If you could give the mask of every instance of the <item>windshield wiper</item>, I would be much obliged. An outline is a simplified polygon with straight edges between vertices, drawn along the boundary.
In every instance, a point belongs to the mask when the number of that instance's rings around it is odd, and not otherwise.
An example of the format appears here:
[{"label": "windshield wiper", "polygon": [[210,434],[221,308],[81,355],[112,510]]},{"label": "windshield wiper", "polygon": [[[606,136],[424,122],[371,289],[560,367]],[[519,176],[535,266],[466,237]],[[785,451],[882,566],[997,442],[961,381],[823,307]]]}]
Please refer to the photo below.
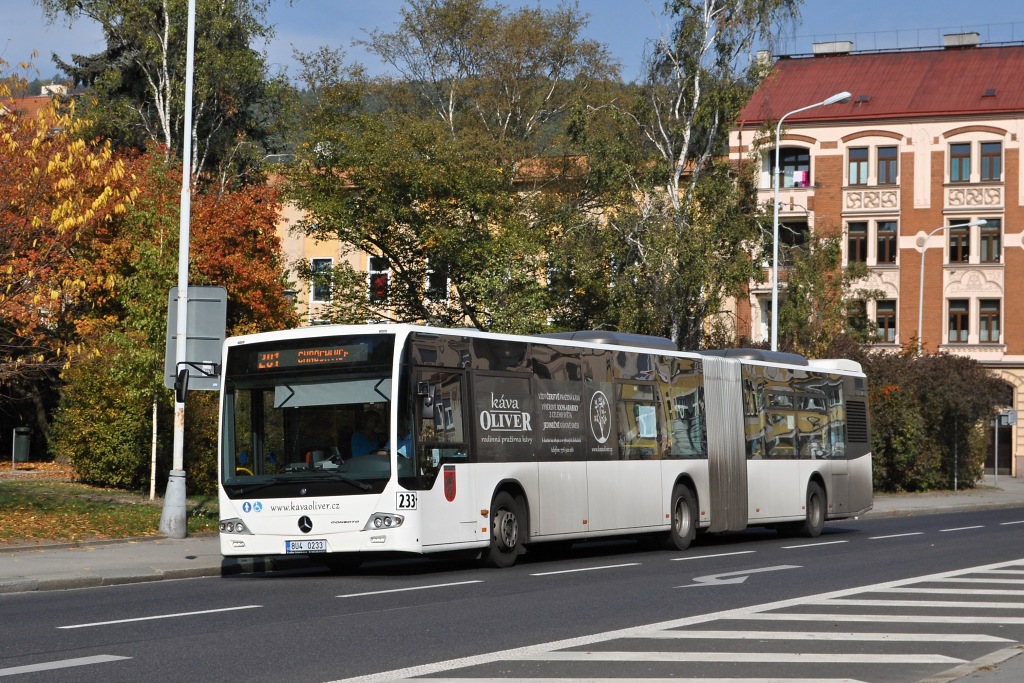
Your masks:
[{"label": "windshield wiper", "polygon": [[226,487],[232,488],[232,492],[236,495],[246,495],[273,486],[294,483],[316,483],[328,479],[345,483],[364,491],[369,491],[374,488],[366,483],[329,470],[317,470],[318,474],[310,475],[276,477],[268,481],[250,485],[242,484],[225,484]]},{"label": "windshield wiper", "polygon": [[312,482],[321,481],[326,474],[332,480],[346,483],[365,491],[370,491],[373,487],[365,482],[355,479],[334,471],[328,470],[321,470],[323,474],[317,476],[303,477],[302,482]]},{"label": "windshield wiper", "polygon": [[284,482],[275,479],[273,480],[264,482],[257,484],[248,485],[244,484],[225,484],[225,487],[231,488],[234,495],[240,495],[249,494]]}]

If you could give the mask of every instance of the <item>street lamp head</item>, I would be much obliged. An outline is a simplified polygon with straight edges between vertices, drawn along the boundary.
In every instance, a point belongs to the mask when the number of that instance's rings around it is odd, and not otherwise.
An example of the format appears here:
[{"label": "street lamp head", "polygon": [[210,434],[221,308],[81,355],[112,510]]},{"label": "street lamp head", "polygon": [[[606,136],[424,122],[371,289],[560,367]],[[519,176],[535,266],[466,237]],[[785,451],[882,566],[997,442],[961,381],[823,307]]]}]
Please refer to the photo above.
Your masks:
[{"label": "street lamp head", "polygon": [[850,101],[852,97],[851,93],[847,91],[843,91],[832,96],[824,100],[821,105],[825,106],[840,103],[846,103]]}]

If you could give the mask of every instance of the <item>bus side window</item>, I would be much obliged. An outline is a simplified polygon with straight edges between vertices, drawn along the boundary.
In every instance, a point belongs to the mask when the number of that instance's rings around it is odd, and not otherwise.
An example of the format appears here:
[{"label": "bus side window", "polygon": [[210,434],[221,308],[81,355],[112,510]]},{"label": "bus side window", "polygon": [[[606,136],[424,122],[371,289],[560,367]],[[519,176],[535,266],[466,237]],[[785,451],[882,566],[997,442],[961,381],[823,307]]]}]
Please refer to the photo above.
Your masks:
[{"label": "bus side window", "polygon": [[704,413],[703,378],[694,361],[690,360],[676,359],[673,364],[673,371],[670,392],[666,397],[669,425],[669,440],[668,457],[677,458],[707,458],[707,440]]},{"label": "bus side window", "polygon": [[656,459],[661,457],[660,450],[659,428],[655,398],[655,388],[650,385],[624,384],[618,386],[617,416],[619,448],[619,457],[623,460]]}]

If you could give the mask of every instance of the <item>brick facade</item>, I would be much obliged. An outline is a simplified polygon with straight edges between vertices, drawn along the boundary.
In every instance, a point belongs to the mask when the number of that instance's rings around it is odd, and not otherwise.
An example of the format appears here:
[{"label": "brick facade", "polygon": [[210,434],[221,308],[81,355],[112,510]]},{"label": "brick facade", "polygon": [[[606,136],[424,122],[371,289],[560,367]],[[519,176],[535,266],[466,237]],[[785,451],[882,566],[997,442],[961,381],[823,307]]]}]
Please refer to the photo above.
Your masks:
[{"label": "brick facade", "polygon": [[[801,217],[801,206],[811,230],[842,229],[845,264],[850,260],[850,225],[857,227],[853,241],[863,253],[871,275],[859,286],[882,292],[881,300],[865,302],[869,321],[891,321],[894,309],[895,330],[879,329],[879,348],[914,348],[919,327],[924,353],[945,352],[974,357],[1007,383],[1013,409],[1024,407],[1024,297],[1016,294],[1024,290],[1024,190],[1021,186],[1021,135],[1024,130],[1024,95],[1018,97],[1017,75],[1024,70],[1024,45],[949,50],[945,49],[779,59],[772,73],[741,114],[729,143],[734,160],[750,152],[760,129],[784,115],[788,117],[780,142],[784,182],[780,190],[780,222]],[[765,288],[759,285],[736,310],[749,310],[750,327],[739,330],[756,341],[767,340]],[[762,164],[760,199],[768,205],[773,201],[773,144],[767,144]],[[821,83],[837,84],[852,94],[851,102],[813,108],[790,118],[792,111],[826,99],[834,91]],[[1012,428],[1013,458],[1000,458],[1003,472],[1008,462],[1024,476],[1024,429]],[[989,225],[969,227],[965,241],[948,229],[952,225],[985,220]],[[801,186],[800,152],[808,153],[813,179]],[[961,88],[927,88],[929,78],[938,83],[960,83]],[[780,298],[784,298],[785,275],[780,273]],[[896,238],[883,244],[894,223]],[[897,169],[895,178],[885,177],[891,168]],[[893,162],[882,169],[882,157]]]}]

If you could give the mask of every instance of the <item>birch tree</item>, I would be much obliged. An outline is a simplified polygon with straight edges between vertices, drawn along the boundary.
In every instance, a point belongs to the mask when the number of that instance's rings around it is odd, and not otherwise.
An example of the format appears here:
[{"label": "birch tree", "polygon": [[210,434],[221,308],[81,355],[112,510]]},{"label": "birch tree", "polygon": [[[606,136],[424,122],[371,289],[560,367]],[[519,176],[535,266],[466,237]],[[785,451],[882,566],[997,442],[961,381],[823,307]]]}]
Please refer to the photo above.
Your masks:
[{"label": "birch tree", "polygon": [[[722,321],[722,310],[728,297],[741,294],[745,285],[759,274],[750,256],[759,248],[758,212],[751,168],[728,165],[728,128],[766,69],[755,59],[755,48],[769,43],[777,27],[796,18],[800,0],[669,0],[665,11],[672,24],[670,31],[651,42],[640,94],[619,101],[615,112],[591,111],[580,134],[592,148],[607,148],[610,136],[601,129],[615,130],[613,148],[619,150],[623,172],[605,174],[615,185],[615,207],[606,226],[612,232],[610,313],[615,325],[638,332],[669,336],[682,348],[701,348],[709,331]],[[643,150],[646,163],[636,158],[638,148]],[[609,128],[608,119],[614,115],[617,123]]]},{"label": "birch tree", "polygon": [[[100,113],[97,132],[119,144],[143,149],[149,142],[163,147],[170,156],[180,152],[183,133],[187,24],[187,0],[36,0],[50,21],[65,20],[70,24],[85,16],[102,26],[107,48],[96,55],[73,55],[69,64],[54,54],[54,61],[79,84],[90,87],[89,101]],[[274,90],[282,85],[269,80],[265,60],[254,44],[270,39],[274,32],[264,23],[269,0],[197,0],[193,118],[192,135],[195,143],[189,163],[194,176],[210,170],[220,171],[222,183],[230,176],[243,176],[263,159],[262,145],[268,132],[258,113],[261,107],[272,106]]]}]

